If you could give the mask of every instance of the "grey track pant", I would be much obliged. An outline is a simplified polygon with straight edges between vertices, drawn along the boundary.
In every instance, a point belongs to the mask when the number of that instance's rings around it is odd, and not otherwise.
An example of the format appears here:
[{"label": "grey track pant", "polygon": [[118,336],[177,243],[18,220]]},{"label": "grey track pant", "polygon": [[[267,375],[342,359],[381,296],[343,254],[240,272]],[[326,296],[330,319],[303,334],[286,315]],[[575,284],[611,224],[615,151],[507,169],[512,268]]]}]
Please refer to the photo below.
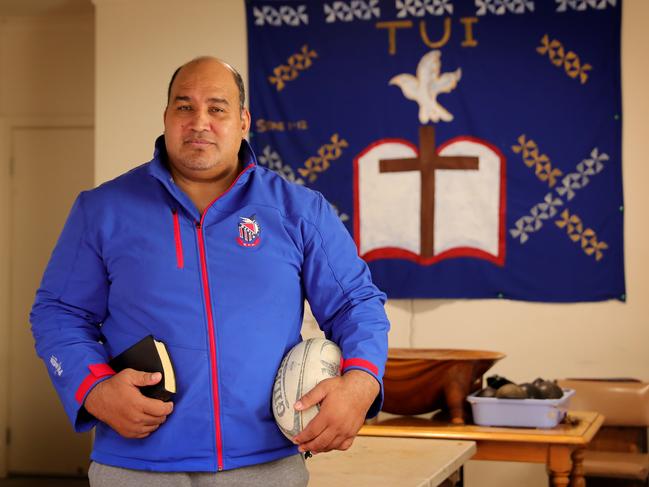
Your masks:
[{"label": "grey track pant", "polygon": [[242,487],[306,487],[309,479],[309,474],[306,469],[304,460],[301,455],[294,455],[276,461],[255,465],[248,467],[214,473],[210,472],[191,472],[187,473],[179,472],[157,472],[133,470],[109,466],[92,462],[88,474],[91,487]]}]

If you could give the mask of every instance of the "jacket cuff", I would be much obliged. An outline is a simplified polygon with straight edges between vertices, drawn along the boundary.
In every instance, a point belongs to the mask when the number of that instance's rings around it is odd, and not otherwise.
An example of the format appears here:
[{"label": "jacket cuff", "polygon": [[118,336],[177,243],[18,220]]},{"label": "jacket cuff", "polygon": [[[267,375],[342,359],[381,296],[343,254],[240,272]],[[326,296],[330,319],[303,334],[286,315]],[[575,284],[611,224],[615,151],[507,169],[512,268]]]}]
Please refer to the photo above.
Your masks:
[{"label": "jacket cuff", "polygon": [[108,378],[116,373],[108,364],[101,363],[99,364],[92,364],[88,366],[90,373],[84,378],[75,394],[75,398],[79,406],[83,404],[88,393],[100,379]]},{"label": "jacket cuff", "polygon": [[363,359],[357,358],[351,358],[349,359],[341,359],[341,373],[343,373],[348,369],[352,368],[357,369],[363,369],[369,372],[374,376],[378,376],[378,367],[371,362]]},{"label": "jacket cuff", "polygon": [[92,364],[88,366],[90,372],[81,383],[75,394],[75,399],[78,405],[75,418],[73,418],[74,422],[74,430],[77,432],[86,432],[90,430],[97,424],[98,420],[87,411],[83,405],[84,402],[91,389],[99,383],[115,375],[115,371],[107,364],[102,363],[100,364]]},{"label": "jacket cuff", "polygon": [[341,357],[341,374],[343,374],[349,370],[361,370],[373,376],[379,384],[380,390],[371,406],[370,407],[366,415],[366,419],[370,419],[376,416],[381,409],[383,403],[384,393],[382,380],[379,378],[378,373],[379,370],[377,366],[371,362],[364,359],[357,358],[343,359]]}]

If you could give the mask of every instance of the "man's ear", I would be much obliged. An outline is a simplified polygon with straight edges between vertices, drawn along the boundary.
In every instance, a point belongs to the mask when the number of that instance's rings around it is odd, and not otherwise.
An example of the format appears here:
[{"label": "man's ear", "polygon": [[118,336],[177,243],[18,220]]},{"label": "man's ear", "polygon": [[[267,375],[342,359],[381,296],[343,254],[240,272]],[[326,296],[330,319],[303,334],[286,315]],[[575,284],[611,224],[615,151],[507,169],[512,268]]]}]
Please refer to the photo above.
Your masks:
[{"label": "man's ear", "polygon": [[248,109],[244,107],[241,112],[242,134],[242,136],[244,139],[247,135],[250,129],[251,121],[251,117],[250,113]]},{"label": "man's ear", "polygon": [[166,106],[163,112],[163,124],[165,123],[166,119],[166,115],[168,108],[168,106]]}]

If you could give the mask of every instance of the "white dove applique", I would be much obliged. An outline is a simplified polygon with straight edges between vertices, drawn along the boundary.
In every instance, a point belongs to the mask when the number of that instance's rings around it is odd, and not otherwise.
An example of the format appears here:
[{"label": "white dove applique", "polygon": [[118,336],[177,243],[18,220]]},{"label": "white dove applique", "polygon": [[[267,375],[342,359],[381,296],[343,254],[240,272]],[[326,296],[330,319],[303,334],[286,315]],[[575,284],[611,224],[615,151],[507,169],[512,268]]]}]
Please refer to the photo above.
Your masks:
[{"label": "white dove applique", "polygon": [[441,120],[448,122],[453,120],[454,116],[437,102],[436,97],[441,93],[449,93],[455,88],[461,77],[461,67],[454,71],[440,74],[441,68],[440,58],[442,53],[438,50],[433,50],[422,57],[417,67],[416,76],[406,73],[395,76],[389,81],[389,85],[396,85],[400,87],[404,95],[408,99],[415,101],[419,104],[419,119],[422,125],[429,121],[436,122]]}]

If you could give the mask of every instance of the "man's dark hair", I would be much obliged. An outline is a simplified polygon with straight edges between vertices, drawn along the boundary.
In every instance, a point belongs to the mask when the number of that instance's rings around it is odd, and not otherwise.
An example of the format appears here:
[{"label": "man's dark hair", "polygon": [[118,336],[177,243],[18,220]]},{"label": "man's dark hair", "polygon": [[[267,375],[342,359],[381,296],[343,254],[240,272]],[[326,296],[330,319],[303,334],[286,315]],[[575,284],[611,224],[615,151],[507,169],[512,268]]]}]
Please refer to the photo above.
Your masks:
[{"label": "man's dark hair", "polygon": [[[222,63],[232,72],[234,80],[239,92],[239,107],[241,112],[244,108],[245,102],[245,88],[244,83],[242,77],[239,72],[227,63]],[[167,96],[167,105],[169,104],[170,100],[172,86],[175,79],[180,71],[186,64],[185,64],[178,67],[174,72],[172,76],[168,85]],[[202,59],[207,59],[207,57],[201,58],[200,57],[192,60],[195,61]]]}]

